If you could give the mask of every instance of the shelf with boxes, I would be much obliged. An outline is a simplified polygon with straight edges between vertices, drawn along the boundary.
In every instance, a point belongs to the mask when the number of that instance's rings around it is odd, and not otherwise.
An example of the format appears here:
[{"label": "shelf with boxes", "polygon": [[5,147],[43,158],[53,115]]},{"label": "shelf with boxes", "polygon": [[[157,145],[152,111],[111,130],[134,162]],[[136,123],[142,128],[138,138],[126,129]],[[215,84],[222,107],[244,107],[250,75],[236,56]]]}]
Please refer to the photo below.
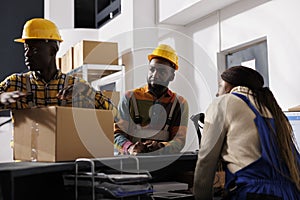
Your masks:
[{"label": "shelf with boxes", "polygon": [[[125,66],[119,65],[118,50],[118,43],[114,42],[91,41],[87,40],[83,40],[73,45],[75,46],[70,47],[62,57],[57,59],[57,64],[60,69],[64,73],[75,76],[80,77],[87,81],[97,90],[107,91],[106,92],[108,96],[114,96],[114,99],[119,99],[121,94],[123,94],[125,90]],[[117,93],[119,95],[111,94],[111,92]]]},{"label": "shelf with boxes", "polygon": [[124,67],[123,65],[114,65],[96,64],[85,64],[83,65],[78,67],[66,73],[72,75],[77,76],[82,78],[90,83],[92,83],[92,82],[113,74],[119,72],[118,74],[118,78],[123,78],[125,72]]},{"label": "shelf with boxes", "polygon": [[103,94],[111,99],[115,105],[118,105],[120,99],[120,95],[125,93],[125,67],[122,65],[110,65],[90,64],[85,64],[81,66],[76,68],[66,74],[71,74],[75,76],[80,77],[88,81],[95,90],[101,90]]}]

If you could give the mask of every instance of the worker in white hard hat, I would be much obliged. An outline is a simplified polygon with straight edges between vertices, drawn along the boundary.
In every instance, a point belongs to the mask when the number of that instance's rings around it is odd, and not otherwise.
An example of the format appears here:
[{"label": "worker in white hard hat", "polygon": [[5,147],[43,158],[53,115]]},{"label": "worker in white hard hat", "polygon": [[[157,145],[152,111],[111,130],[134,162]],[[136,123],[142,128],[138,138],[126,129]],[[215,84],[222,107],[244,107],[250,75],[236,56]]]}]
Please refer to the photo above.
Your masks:
[{"label": "worker in white hard hat", "polygon": [[110,100],[103,96],[101,92],[96,92],[88,83],[81,79],[70,76],[63,73],[56,67],[56,55],[59,49],[59,44],[64,40],[62,40],[57,27],[52,21],[41,18],[34,18],[27,21],[23,28],[23,33],[21,38],[15,39],[15,42],[19,42],[24,44],[24,50],[25,64],[29,71],[25,73],[16,73],[9,76],[4,81],[0,83],[0,109],[21,109],[30,108],[34,106],[51,106],[55,105],[62,106],[67,106],[86,107],[100,109],[113,109],[113,106]]},{"label": "worker in white hard hat", "polygon": [[162,154],[179,153],[185,145],[188,117],[188,103],[183,97],[171,91],[168,87],[169,83],[175,79],[175,71],[178,70],[178,57],[174,49],[170,46],[165,44],[161,44],[148,56],[149,64],[149,69],[147,79],[147,83],[144,87],[135,89],[127,92],[121,100],[118,107],[118,120],[115,124],[114,137],[115,148],[118,150],[119,154],[128,154],[132,155],[145,154]]}]

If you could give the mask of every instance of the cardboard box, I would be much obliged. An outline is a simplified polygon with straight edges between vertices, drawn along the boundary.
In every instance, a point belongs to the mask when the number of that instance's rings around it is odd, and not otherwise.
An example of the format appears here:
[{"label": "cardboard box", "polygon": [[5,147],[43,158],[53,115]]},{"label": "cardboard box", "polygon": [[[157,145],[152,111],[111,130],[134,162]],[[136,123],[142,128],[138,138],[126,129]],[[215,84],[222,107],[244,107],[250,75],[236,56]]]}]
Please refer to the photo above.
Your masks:
[{"label": "cardboard box", "polygon": [[73,57],[74,61],[74,68],[80,67],[81,66],[85,64],[99,64],[114,65],[118,65],[118,44],[113,42],[107,42],[91,41],[83,40],[78,43],[74,45],[74,53]]},{"label": "cardboard box", "polygon": [[300,105],[296,106],[293,107],[289,108],[288,107],[288,111],[292,112],[296,112],[300,111]]},{"label": "cardboard box", "polygon": [[74,51],[73,47],[70,47],[64,55],[62,56],[61,61],[61,70],[63,73],[67,73],[71,71],[73,69],[74,69],[73,53]]},{"label": "cardboard box", "polygon": [[115,106],[118,106],[118,104],[120,100],[120,92],[114,91],[102,91],[103,95],[104,95],[109,98],[111,99]]},{"label": "cardboard box", "polygon": [[111,110],[102,110],[78,108],[52,106],[50,107],[36,108],[21,110],[16,110],[13,112],[14,120],[14,159],[17,160],[31,161],[31,160],[51,162],[62,161],[73,161],[78,158],[88,158],[113,157],[113,115]]}]

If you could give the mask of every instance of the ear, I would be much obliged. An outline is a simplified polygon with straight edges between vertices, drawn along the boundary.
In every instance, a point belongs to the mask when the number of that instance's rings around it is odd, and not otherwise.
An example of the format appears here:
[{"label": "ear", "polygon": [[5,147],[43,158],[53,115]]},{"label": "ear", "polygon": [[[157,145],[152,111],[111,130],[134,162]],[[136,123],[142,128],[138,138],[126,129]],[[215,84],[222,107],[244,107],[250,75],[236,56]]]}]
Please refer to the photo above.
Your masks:
[{"label": "ear", "polygon": [[56,56],[57,53],[59,49],[59,43],[55,41],[51,41],[49,42],[50,54],[52,56]]},{"label": "ear", "polygon": [[169,80],[169,81],[173,81],[175,77],[175,73],[174,72],[170,75]]},{"label": "ear", "polygon": [[228,93],[235,87],[233,85],[228,83],[229,82],[225,82],[225,92]]},{"label": "ear", "polygon": [[52,56],[56,56],[58,49],[53,46],[51,46],[50,51],[50,55]]}]

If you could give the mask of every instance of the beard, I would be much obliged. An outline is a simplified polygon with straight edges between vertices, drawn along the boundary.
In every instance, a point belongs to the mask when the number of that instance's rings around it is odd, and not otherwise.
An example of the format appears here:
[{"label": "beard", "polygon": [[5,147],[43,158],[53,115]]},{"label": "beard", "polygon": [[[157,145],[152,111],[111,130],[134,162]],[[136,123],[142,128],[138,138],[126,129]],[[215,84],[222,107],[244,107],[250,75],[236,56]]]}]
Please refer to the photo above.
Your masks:
[{"label": "beard", "polygon": [[25,63],[26,65],[28,70],[30,71],[34,71],[38,72],[42,70],[36,65],[32,62],[27,62]]},{"label": "beard", "polygon": [[152,84],[148,83],[148,87],[150,92],[156,96],[158,98],[168,90],[168,87],[164,85],[158,84]]}]

